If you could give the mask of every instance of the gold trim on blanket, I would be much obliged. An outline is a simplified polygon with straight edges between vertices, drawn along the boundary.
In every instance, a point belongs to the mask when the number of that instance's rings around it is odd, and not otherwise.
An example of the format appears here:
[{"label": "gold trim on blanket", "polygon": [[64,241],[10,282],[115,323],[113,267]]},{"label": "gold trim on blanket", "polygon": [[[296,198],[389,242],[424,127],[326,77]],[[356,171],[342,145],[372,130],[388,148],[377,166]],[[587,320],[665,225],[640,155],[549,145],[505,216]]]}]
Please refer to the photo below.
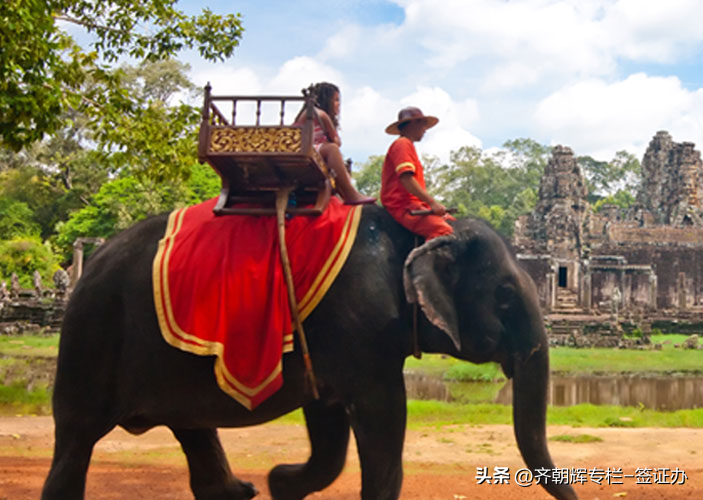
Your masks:
[{"label": "gold trim on blanket", "polygon": [[322,299],[329,289],[336,278],[350,251],[355,239],[361,216],[361,206],[355,206],[348,214],[339,240],[316,278],[313,282],[308,291],[299,304],[300,316],[300,322],[304,321],[312,312]]},{"label": "gold trim on blanket", "polygon": [[222,361],[222,357],[218,356],[215,365],[215,375],[219,386],[224,392],[251,411],[252,407],[252,399],[274,380],[282,372],[282,364],[280,360],[276,367],[265,381],[254,389],[248,388],[236,380],[228,371]]}]

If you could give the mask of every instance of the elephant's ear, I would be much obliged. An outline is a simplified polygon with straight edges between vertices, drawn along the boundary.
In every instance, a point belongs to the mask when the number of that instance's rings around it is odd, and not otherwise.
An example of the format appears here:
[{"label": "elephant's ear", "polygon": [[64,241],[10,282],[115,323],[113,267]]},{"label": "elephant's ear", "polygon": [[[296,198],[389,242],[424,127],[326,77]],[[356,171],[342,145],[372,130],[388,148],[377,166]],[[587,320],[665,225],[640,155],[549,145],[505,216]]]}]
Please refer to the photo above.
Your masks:
[{"label": "elephant's ear", "polygon": [[430,322],[449,336],[458,350],[462,349],[458,329],[458,317],[453,296],[453,286],[458,274],[455,266],[456,258],[459,253],[460,240],[454,234],[435,238],[412,251],[405,262],[403,275],[404,285],[407,300],[411,303],[419,303],[423,312]]}]

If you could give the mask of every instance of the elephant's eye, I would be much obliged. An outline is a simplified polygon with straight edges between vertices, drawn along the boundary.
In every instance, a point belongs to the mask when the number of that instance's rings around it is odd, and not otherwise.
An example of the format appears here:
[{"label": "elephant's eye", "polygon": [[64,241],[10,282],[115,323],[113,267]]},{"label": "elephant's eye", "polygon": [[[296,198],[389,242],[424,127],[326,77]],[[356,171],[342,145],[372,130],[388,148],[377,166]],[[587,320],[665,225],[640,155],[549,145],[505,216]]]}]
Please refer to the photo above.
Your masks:
[{"label": "elephant's eye", "polygon": [[496,304],[499,309],[503,310],[507,310],[511,308],[514,304],[517,298],[517,294],[514,285],[510,284],[504,284],[497,287],[495,294]]}]

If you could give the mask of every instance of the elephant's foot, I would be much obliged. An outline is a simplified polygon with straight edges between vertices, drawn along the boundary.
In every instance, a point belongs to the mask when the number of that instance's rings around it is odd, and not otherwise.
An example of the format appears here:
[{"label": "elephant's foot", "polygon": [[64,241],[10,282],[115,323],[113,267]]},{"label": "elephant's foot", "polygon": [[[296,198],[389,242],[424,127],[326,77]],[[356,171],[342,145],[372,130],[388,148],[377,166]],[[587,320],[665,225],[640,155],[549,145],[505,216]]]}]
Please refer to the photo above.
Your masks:
[{"label": "elephant's foot", "polygon": [[270,472],[268,478],[269,491],[273,500],[301,500],[311,491],[306,485],[301,482],[301,478],[304,476],[305,464],[284,464],[274,467]]},{"label": "elephant's foot", "polygon": [[239,480],[234,477],[224,485],[219,485],[211,487],[200,487],[195,495],[196,500],[248,500],[257,496],[259,492],[252,483]]},{"label": "elephant's foot", "polygon": [[57,413],[55,417],[55,435],[54,454],[50,471],[44,485],[41,496],[41,500],[55,500],[84,499],[86,476],[92,452],[95,442],[113,427],[107,424],[101,428],[88,425],[83,422],[76,423],[66,419]]},{"label": "elephant's foot", "polygon": [[406,402],[403,381],[402,368],[386,377],[385,383],[359,385],[366,388],[366,392],[358,396],[348,407],[351,423],[356,439],[362,475],[362,500],[399,500],[403,477],[402,464],[402,455],[406,417]]},{"label": "elephant's foot", "polygon": [[258,490],[250,483],[241,481],[232,474],[216,430],[207,428],[201,429],[183,429],[171,428],[174,434],[181,444],[182,448],[186,455],[190,472],[190,486],[196,500],[248,500],[258,495]]},{"label": "elephant's foot", "polygon": [[303,408],[311,447],[311,456],[305,464],[290,464],[278,465],[270,472],[268,480],[270,492],[274,500],[297,500],[305,498],[310,493],[324,489],[336,479],[343,469],[346,458],[350,430],[348,417],[344,406],[339,403],[331,404],[319,399],[308,404]]}]

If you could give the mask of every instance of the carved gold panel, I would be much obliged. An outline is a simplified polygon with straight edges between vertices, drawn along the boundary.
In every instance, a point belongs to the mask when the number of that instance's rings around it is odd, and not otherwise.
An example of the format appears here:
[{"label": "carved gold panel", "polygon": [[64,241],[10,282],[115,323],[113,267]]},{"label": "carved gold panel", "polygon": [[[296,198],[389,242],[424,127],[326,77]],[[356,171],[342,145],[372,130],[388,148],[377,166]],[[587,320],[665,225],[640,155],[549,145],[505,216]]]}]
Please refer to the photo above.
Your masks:
[{"label": "carved gold panel", "polygon": [[210,152],[237,152],[242,153],[251,152],[255,153],[272,152],[297,153],[301,151],[302,137],[301,129],[293,127],[258,127],[254,128],[219,128],[212,131],[210,139]]}]

